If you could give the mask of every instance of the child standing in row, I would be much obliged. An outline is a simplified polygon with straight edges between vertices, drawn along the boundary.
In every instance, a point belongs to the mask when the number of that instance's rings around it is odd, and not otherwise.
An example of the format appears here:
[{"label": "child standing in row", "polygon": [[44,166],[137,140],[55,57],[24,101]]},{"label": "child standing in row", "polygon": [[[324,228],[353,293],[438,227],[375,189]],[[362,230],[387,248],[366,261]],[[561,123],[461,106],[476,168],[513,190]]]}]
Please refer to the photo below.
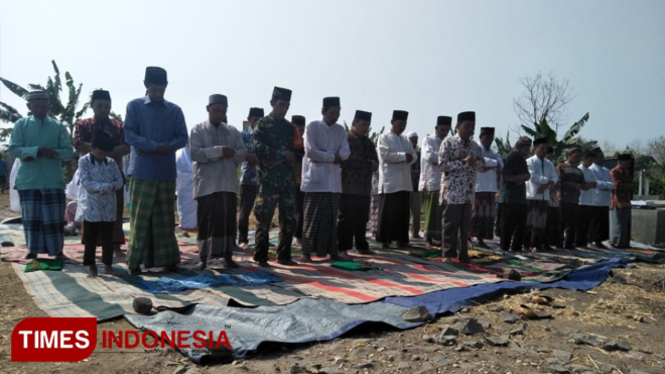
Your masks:
[{"label": "child standing in row", "polygon": [[90,266],[88,277],[94,277],[98,275],[95,258],[98,237],[102,242],[102,262],[105,266],[104,274],[115,275],[112,268],[113,254],[113,243],[112,236],[114,223],[116,219],[116,191],[122,188],[124,184],[122,176],[115,161],[106,155],[113,150],[115,144],[111,134],[105,131],[98,131],[93,135],[92,144],[92,151],[79,159],[78,164],[80,189],[76,217],[76,222],[83,222],[85,245],[83,266]]}]

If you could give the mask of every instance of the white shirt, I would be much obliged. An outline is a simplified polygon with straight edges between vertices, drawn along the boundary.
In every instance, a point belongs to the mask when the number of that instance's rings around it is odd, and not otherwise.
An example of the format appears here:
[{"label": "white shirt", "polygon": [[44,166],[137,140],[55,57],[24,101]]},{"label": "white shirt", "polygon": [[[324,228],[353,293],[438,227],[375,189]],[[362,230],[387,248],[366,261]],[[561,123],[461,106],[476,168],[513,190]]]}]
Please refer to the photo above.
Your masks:
[{"label": "white shirt", "polygon": [[[593,205],[593,203],[596,191],[595,192],[596,188],[592,188],[585,191],[583,189],[580,194],[579,203],[580,205],[591,206]],[[586,168],[582,163],[577,167],[582,171],[586,183],[596,182],[596,177],[594,173],[590,167]]]},{"label": "white shirt", "polygon": [[610,207],[612,191],[614,188],[614,184],[611,179],[610,174],[608,169],[602,166],[600,166],[594,163],[590,168],[593,172],[596,178],[597,182],[597,188],[595,189],[595,193],[592,205],[602,207]]},{"label": "white shirt", "polygon": [[321,192],[342,193],[341,173],[342,173],[341,165],[333,163],[337,152],[343,161],[349,158],[350,152],[346,131],[343,126],[337,124],[329,125],[322,120],[310,122],[305,128],[304,139],[305,156],[302,162],[302,180],[300,190],[303,192]]},{"label": "white shirt", "polygon": [[108,157],[103,161],[99,163],[90,152],[78,160],[78,166],[80,182],[80,187],[78,194],[77,209],[75,217],[75,222],[81,222],[85,221],[94,222],[114,222],[116,219],[116,208],[117,200],[115,191],[120,190],[124,184],[123,179],[118,166],[112,158]]},{"label": "white shirt", "polygon": [[441,182],[441,171],[438,165],[438,155],[439,149],[443,140],[436,136],[436,134],[431,134],[424,139],[421,150],[421,169],[419,185],[419,191],[439,191]]},{"label": "white shirt", "polygon": [[532,200],[540,200],[549,202],[550,198],[550,187],[546,188],[543,192],[537,192],[538,188],[544,185],[548,185],[550,181],[555,183],[559,180],[553,163],[545,158],[541,159],[535,155],[526,160],[531,177],[527,184],[527,199]]},{"label": "white shirt", "polygon": [[79,177],[80,173],[79,169],[77,169],[73,176],[71,181],[67,184],[65,191],[66,199],[74,201],[78,201],[79,185]]},{"label": "white shirt", "polygon": [[497,171],[503,167],[503,161],[500,155],[496,152],[481,145],[482,155],[484,159],[486,167],[491,167],[492,169],[483,172],[481,171],[477,171],[475,192],[494,192],[498,191],[497,178]]},{"label": "white shirt", "polygon": [[[191,131],[190,142],[190,152],[193,165],[194,199],[218,192],[225,192],[238,193],[238,167],[245,159],[247,152],[239,131],[235,127],[222,123],[217,128],[207,120],[196,125]],[[223,158],[223,148],[231,148],[236,152],[232,158]]]},{"label": "white shirt", "polygon": [[[403,191],[413,191],[413,186],[411,176],[411,165],[417,161],[417,153],[407,138],[396,134],[390,130],[379,136],[377,150],[379,158],[379,175],[378,194],[385,194]],[[406,153],[410,153],[413,157],[411,162],[407,162]]]}]

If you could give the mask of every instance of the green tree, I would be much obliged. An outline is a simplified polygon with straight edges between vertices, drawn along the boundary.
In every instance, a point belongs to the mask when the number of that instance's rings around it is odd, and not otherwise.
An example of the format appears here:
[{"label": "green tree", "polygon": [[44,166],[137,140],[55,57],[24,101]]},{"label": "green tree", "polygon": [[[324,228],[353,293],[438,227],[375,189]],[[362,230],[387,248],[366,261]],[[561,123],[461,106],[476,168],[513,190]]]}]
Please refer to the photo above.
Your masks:
[{"label": "green tree", "polygon": [[[49,97],[50,103],[50,108],[49,115],[63,123],[68,129],[72,137],[75,122],[88,110],[89,106],[88,100],[78,109],[82,88],[82,84],[76,85],[70,73],[65,71],[65,84],[63,87],[60,71],[55,61],[51,61],[55,73],[53,77],[48,77],[45,87],[39,84],[28,84],[30,90],[39,89],[44,90]],[[22,116],[19,111],[6,103],[0,101],[0,121],[14,124]],[[0,81],[12,92],[25,100],[29,90],[0,76]],[[3,128],[0,132],[0,142],[5,142],[11,134],[12,128]],[[66,98],[65,102],[61,98],[63,91]]]}]

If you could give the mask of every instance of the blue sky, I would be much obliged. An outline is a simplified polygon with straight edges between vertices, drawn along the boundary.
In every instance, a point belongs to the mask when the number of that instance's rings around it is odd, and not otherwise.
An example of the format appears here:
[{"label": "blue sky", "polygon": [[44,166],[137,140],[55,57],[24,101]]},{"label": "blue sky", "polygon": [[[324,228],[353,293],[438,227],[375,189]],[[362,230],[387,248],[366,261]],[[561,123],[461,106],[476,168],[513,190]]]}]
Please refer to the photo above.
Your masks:
[{"label": "blue sky", "polygon": [[[622,147],[636,139],[644,141],[665,133],[665,0],[622,1],[600,0],[572,1],[436,1],[416,0],[318,1],[312,0],[248,1],[25,1],[3,0],[0,15],[0,76],[20,84],[43,83],[52,72],[50,61],[55,59],[62,71],[69,70],[86,94],[99,87],[112,91],[115,112],[124,113],[126,102],[143,94],[142,80],[146,65],[163,66],[169,73],[168,99],[182,106],[189,127],[206,119],[205,107],[208,95],[221,92],[229,97],[229,123],[240,127],[250,106],[268,107],[272,87],[276,85],[293,89],[292,105],[289,114],[303,114],[310,120],[320,117],[321,99],[325,96],[341,96],[343,120],[350,121],[356,108],[374,112],[373,128],[388,125],[393,108],[410,111],[407,131],[417,131],[422,137],[431,131],[438,115],[456,116],[459,111],[476,110],[478,126],[495,126],[500,135],[519,124],[511,103],[522,91],[517,78],[542,72],[569,79],[575,98],[567,108],[569,124],[590,111],[590,120],[581,135]],[[24,104],[4,87],[0,87],[0,99],[24,110]]]}]

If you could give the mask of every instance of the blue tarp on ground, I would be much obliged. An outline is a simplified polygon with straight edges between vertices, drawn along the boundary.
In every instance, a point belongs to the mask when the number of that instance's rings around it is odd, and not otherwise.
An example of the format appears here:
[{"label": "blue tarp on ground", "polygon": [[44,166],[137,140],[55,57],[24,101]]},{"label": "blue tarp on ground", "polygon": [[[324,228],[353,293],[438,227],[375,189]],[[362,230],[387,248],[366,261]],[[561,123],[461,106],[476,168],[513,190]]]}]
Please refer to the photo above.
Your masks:
[{"label": "blue tarp on ground", "polygon": [[486,302],[500,294],[512,292],[522,292],[535,289],[557,288],[586,291],[599,285],[605,280],[612,269],[618,267],[624,267],[627,263],[625,259],[614,258],[608,261],[598,263],[573,271],[560,280],[548,283],[518,282],[509,281],[496,283],[484,284],[467,287],[449,289],[411,297],[387,297],[383,302],[407,307],[420,306],[425,306],[432,315],[456,312],[464,307]]},{"label": "blue tarp on ground", "polygon": [[561,280],[549,283],[517,282],[504,282],[457,288],[411,297],[391,297],[379,302],[357,305],[349,305],[327,299],[315,299],[305,298],[288,305],[251,308],[229,307],[215,307],[197,304],[182,314],[171,311],[163,311],[150,316],[128,314],[124,316],[133,326],[146,330],[152,330],[158,333],[183,330],[194,331],[212,331],[215,338],[224,329],[232,347],[232,352],[212,352],[207,349],[180,349],[195,363],[206,364],[216,360],[242,358],[250,352],[257,350],[262,343],[304,343],[331,340],[361,325],[368,323],[382,323],[400,329],[409,329],[423,324],[405,322],[401,317],[403,312],[414,306],[425,306],[433,315],[457,311],[463,307],[490,300],[501,293],[527,291],[533,289],[560,288],[575,290],[588,290],[597,286],[605,280],[613,268],[626,266],[626,260],[617,258],[599,263],[574,271]]},{"label": "blue tarp on ground", "polygon": [[200,273],[193,275],[189,275],[173,277],[161,277],[156,280],[147,280],[139,278],[132,279],[132,284],[148,292],[155,294],[180,292],[189,289],[199,289],[221,285],[238,286],[264,285],[269,283],[284,282],[281,277],[272,273],[259,270],[259,271],[234,274],[223,274],[215,275]]}]

